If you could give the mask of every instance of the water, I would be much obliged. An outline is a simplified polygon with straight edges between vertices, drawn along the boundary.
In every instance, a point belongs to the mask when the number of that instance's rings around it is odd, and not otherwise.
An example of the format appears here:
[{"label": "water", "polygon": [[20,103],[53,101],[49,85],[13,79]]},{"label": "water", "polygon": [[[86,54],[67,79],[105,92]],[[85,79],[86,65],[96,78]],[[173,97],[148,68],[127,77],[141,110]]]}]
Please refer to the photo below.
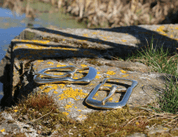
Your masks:
[{"label": "water", "polygon": [[[0,60],[5,56],[6,52],[7,49],[11,41],[14,37],[18,35],[26,28],[27,24],[33,24],[33,27],[44,27],[55,26],[61,28],[83,28],[87,27],[83,24],[79,24],[78,22],[67,15],[63,14],[59,11],[56,11],[50,4],[38,2],[36,2],[31,4],[31,5],[33,8],[34,9],[39,9],[40,6],[40,13],[36,14],[37,16],[38,17],[33,20],[32,20],[28,18],[27,19],[25,14],[20,15],[8,9],[0,7]],[[3,96],[2,88],[4,84],[0,83],[0,101]],[[25,1],[23,4],[26,5]],[[47,13],[45,12],[44,14],[44,11],[47,11]]]}]

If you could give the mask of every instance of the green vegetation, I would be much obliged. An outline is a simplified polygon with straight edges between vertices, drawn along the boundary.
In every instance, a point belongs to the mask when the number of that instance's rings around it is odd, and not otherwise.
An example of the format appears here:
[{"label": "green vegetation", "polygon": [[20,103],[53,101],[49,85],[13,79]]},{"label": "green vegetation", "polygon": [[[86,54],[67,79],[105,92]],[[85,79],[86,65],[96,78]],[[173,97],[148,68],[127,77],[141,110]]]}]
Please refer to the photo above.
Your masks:
[{"label": "green vegetation", "polygon": [[143,63],[147,65],[152,67],[152,71],[162,73],[166,73],[171,75],[171,77],[167,77],[167,81],[165,85],[165,91],[162,91],[164,92],[160,94],[160,98],[158,100],[159,105],[161,110],[164,111],[176,114],[177,112],[178,114],[178,87],[176,83],[177,83],[178,73],[176,73],[178,61],[178,55],[176,52],[172,55],[170,54],[169,49],[165,49],[164,50],[163,45],[158,45],[154,46],[153,42],[154,40],[152,37],[151,43],[146,46],[138,50],[137,53],[136,53],[128,58],[128,60],[134,61],[138,61]]}]

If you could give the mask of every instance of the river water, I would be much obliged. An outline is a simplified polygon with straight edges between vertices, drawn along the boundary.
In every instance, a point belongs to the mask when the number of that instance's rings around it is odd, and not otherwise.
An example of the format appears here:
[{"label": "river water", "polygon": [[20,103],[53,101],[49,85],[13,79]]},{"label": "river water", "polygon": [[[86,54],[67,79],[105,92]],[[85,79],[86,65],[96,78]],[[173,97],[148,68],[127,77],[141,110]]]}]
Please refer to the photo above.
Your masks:
[{"label": "river water", "polygon": [[[11,41],[14,37],[18,35],[26,28],[27,24],[32,24],[34,28],[35,27],[48,27],[53,26],[61,28],[86,28],[86,25],[84,24],[79,23],[68,15],[64,14],[53,7],[49,4],[45,3],[36,2],[32,4],[34,5],[30,5],[34,8],[32,9],[40,9],[40,12],[42,13],[36,14],[37,16],[38,17],[33,20],[28,18],[27,19],[25,14],[18,14],[15,12],[13,12],[9,9],[0,7],[0,60],[4,57],[7,49]],[[3,85],[0,81],[0,101],[3,96],[3,94],[2,89]],[[25,6],[25,1],[24,4]]]}]

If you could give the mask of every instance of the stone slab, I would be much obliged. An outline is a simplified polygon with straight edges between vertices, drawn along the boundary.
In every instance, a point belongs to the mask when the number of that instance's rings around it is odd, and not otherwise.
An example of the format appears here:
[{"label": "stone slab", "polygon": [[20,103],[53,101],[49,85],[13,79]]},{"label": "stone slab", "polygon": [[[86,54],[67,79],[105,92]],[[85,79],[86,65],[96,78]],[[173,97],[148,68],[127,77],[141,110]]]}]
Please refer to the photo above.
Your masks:
[{"label": "stone slab", "polygon": [[[172,51],[176,51],[177,35],[172,35],[177,33],[178,29],[178,25],[164,25],[164,27],[160,25],[155,25],[151,26],[147,25],[142,25],[138,26],[133,26],[116,28],[106,29],[95,29],[91,30],[87,29],[67,29],[45,28],[40,28],[26,29],[12,41],[11,46],[12,46],[11,61],[13,74],[12,83],[12,95],[16,98],[20,97],[23,95],[27,95],[31,92],[42,92],[54,96],[56,102],[64,113],[72,118],[80,120],[86,118],[86,113],[90,113],[97,110],[85,105],[84,100],[96,85],[103,81],[104,78],[109,77],[116,77],[120,78],[133,79],[138,81],[138,85],[134,89],[128,102],[128,105],[133,106],[142,106],[154,101],[158,95],[164,88],[164,84],[165,82],[163,78],[165,74],[151,73],[150,68],[141,63],[135,62],[136,63],[130,62],[114,60],[112,59],[119,57],[123,57],[137,49],[149,43],[152,36],[160,42],[158,43],[164,43],[164,47],[169,47]],[[40,70],[49,67],[56,67],[67,66],[69,65],[73,65],[80,68],[91,66],[97,69],[97,76],[92,82],[87,85],[67,84],[51,84],[37,85],[33,79],[34,74]],[[113,102],[119,101],[119,97],[122,97],[124,93],[112,98]],[[95,97],[100,100],[107,93],[103,93]],[[84,74],[80,74],[75,77],[80,78]],[[164,30],[168,27],[168,31]]]}]

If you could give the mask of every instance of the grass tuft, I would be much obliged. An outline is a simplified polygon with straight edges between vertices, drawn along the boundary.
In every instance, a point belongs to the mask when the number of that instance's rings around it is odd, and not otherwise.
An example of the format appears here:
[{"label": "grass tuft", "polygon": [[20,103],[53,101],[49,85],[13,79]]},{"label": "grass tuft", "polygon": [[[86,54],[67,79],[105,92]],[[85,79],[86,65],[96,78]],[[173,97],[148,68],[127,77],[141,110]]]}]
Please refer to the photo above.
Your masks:
[{"label": "grass tuft", "polygon": [[162,93],[160,95],[158,103],[159,103],[160,107],[161,110],[164,111],[172,113],[178,113],[178,87],[175,81],[178,77],[177,70],[178,58],[178,54],[176,53],[175,52],[172,56],[170,53],[170,51],[168,48],[166,49],[163,48],[163,45],[156,45],[155,47],[153,43],[154,41],[153,37],[149,45],[148,43],[147,46],[143,47],[138,50],[137,50],[136,54],[129,57],[128,60],[134,61],[138,61],[148,66],[151,66],[153,72],[166,73],[172,75],[172,78],[167,78],[170,80],[166,82],[165,87],[165,91]]}]

